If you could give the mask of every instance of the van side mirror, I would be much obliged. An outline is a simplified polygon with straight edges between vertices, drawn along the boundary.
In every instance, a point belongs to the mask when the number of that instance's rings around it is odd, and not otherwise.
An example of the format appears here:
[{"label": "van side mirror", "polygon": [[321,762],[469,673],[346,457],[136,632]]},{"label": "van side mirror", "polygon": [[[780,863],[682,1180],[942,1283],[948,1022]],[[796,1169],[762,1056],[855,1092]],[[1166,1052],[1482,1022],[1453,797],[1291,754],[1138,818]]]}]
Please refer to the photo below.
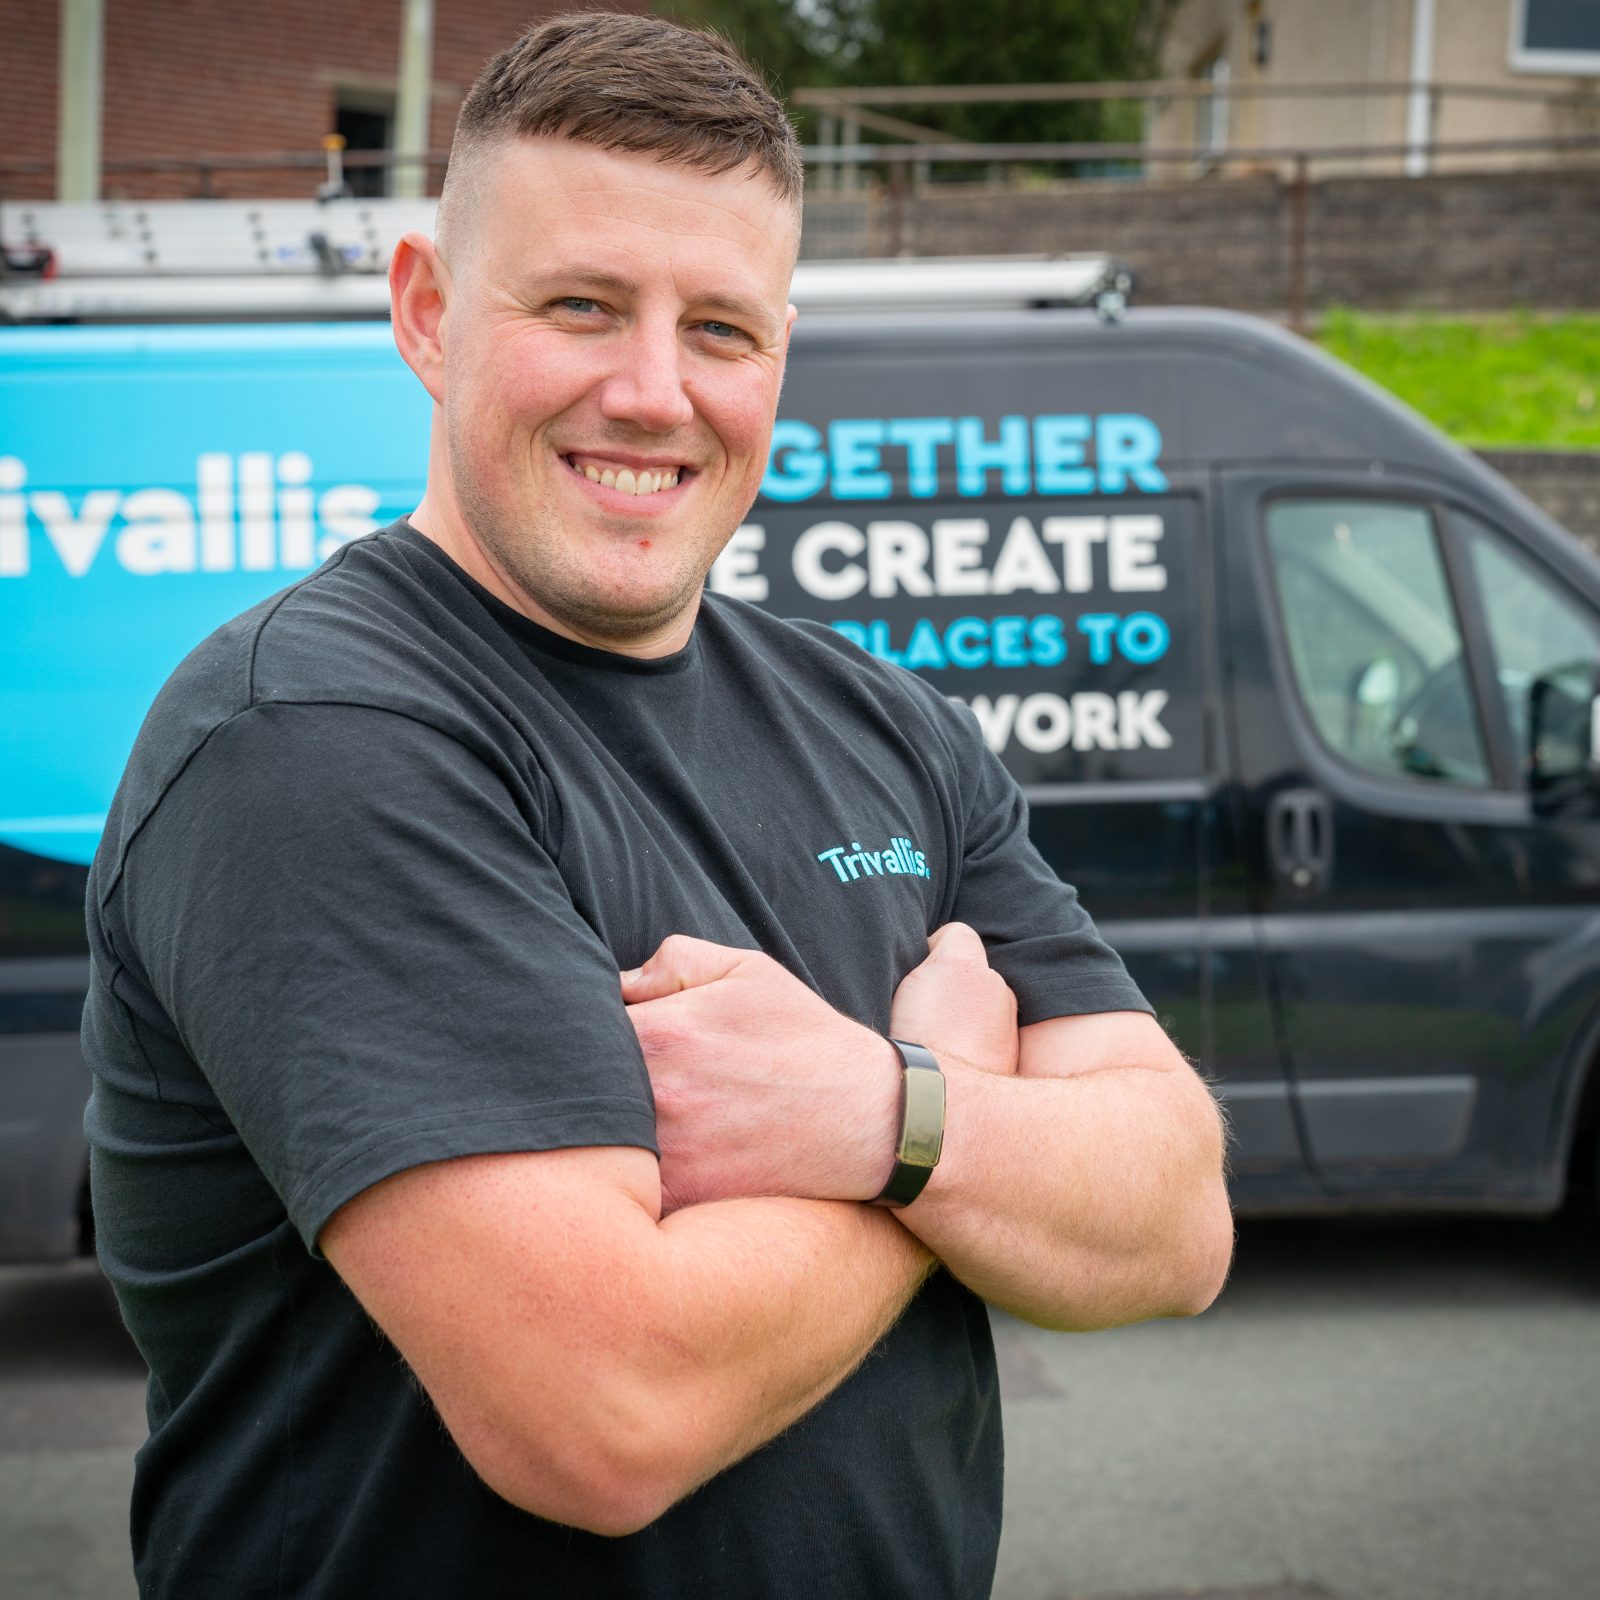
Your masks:
[{"label": "van side mirror", "polygon": [[1529,684],[1529,782],[1534,798],[1557,802],[1584,797],[1600,800],[1600,663],[1578,661],[1552,669]]}]

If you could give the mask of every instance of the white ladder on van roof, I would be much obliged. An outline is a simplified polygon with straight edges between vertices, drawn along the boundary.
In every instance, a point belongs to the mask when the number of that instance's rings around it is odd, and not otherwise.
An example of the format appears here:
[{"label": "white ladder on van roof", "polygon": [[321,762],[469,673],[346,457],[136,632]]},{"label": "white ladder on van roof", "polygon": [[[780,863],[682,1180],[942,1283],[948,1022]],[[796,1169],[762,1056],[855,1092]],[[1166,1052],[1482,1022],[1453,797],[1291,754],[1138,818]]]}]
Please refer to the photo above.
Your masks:
[{"label": "white ladder on van roof", "polygon": [[[53,276],[0,276],[0,316],[10,321],[382,317],[389,311],[385,273],[395,242],[408,230],[432,233],[436,202],[344,198],[335,200],[188,201],[71,203],[18,201],[0,205],[0,243],[14,260],[35,249],[52,252]],[[860,262],[804,262],[796,269],[792,297],[801,308],[819,311],[982,309],[1044,304],[1080,306],[1127,285],[1122,269],[1104,254],[977,260],[947,258]]]}]

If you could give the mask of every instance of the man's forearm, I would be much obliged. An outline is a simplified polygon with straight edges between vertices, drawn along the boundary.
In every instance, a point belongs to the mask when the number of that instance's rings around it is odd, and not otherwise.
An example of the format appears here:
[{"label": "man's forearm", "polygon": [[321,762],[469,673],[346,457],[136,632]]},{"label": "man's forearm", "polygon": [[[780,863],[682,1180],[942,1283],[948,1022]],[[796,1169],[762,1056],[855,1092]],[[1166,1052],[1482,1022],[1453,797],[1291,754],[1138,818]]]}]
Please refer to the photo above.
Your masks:
[{"label": "man's forearm", "polygon": [[895,1321],[933,1265],[928,1251],[887,1213],[852,1202],[767,1198],[720,1201],[683,1209],[661,1221],[655,1159],[645,1150],[614,1148],[464,1158],[400,1173],[348,1203],[322,1233],[324,1252],[409,1362],[468,1461],[497,1493],[537,1515],[604,1533],[628,1532],[801,1417],[848,1375]]},{"label": "man's forearm", "polygon": [[[574,1372],[584,1411],[575,1426],[590,1427],[597,1460],[582,1470],[577,1501],[513,1498],[541,1514],[613,1534],[645,1526],[683,1496],[769,1441],[816,1406],[855,1369],[898,1318],[935,1263],[930,1253],[887,1214],[853,1202],[758,1198],[713,1202],[682,1209],[655,1227],[611,1291],[627,1300],[608,1324],[610,1345],[577,1357]],[[523,1409],[543,1441],[551,1432],[547,1401],[541,1398]],[[531,1487],[536,1496],[549,1492],[542,1472]]]},{"label": "man's forearm", "polygon": [[947,1129],[942,1159],[926,1191],[900,1218],[962,1282],[991,1302],[1031,1321],[1055,1328],[1088,1329],[1201,1310],[1219,1290],[1230,1250],[1231,1228],[1223,1182],[1220,1121],[1202,1084],[1188,1071],[1128,1065],[1062,1078],[996,1076],[951,1064],[947,1070]]},{"label": "man's forearm", "polygon": [[657,1362],[640,1373],[652,1405],[670,1404],[685,1445],[683,1492],[759,1447],[812,1409],[855,1369],[897,1319],[935,1264],[932,1254],[884,1212],[858,1203],[777,1198],[714,1202],[677,1211],[660,1225],[663,1287],[670,1283],[670,1311],[663,1322],[683,1344],[683,1351],[659,1350]]},{"label": "man's forearm", "polygon": [[[950,923],[931,937],[929,955],[897,988],[890,1020],[897,1033],[950,1058],[945,1154],[925,1193],[901,1218],[964,1283],[1003,1307],[1053,1327],[1093,1327],[1198,1310],[1218,1292],[1231,1250],[1231,1226],[1223,1184],[1220,1121],[1208,1091],[1150,1017],[1128,1012],[1062,1016],[1017,1030],[1015,1001],[972,928]],[[885,1038],[835,1012],[767,956],[677,936],[621,982],[656,1093],[663,1187],[678,1201],[786,1193],[858,1201],[879,1193],[891,1169],[898,1073]]]}]

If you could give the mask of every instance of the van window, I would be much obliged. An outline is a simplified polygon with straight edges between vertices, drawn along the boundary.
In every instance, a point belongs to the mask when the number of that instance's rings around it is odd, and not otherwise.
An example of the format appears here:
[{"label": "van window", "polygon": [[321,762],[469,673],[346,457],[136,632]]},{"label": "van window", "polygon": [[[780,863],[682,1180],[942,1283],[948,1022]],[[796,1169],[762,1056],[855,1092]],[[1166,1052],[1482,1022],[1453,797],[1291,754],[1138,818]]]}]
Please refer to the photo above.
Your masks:
[{"label": "van window", "polygon": [[1535,726],[1538,730],[1538,769],[1542,777],[1557,779],[1580,775],[1588,764],[1589,703],[1594,692],[1596,663],[1600,660],[1600,623],[1569,594],[1561,590],[1481,526],[1463,518],[1468,528],[1471,558],[1486,617],[1502,701],[1518,753],[1532,770]]},{"label": "van window", "polygon": [[1471,786],[1487,786],[1489,773],[1457,621],[1430,512],[1419,506],[1363,500],[1274,501],[1267,511],[1267,531],[1277,592],[1297,686],[1316,731],[1339,756],[1365,770],[1389,778]]}]

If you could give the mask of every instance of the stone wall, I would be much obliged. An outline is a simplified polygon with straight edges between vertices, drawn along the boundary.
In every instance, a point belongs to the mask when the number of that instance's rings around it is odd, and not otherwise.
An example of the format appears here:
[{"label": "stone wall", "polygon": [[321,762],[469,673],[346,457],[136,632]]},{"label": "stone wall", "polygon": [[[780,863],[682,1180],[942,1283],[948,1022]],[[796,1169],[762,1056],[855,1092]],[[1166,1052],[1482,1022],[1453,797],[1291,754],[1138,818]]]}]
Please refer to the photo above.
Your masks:
[{"label": "stone wall", "polygon": [[1477,454],[1600,556],[1600,451],[1574,452],[1531,450],[1483,450]]},{"label": "stone wall", "polygon": [[1490,310],[1514,307],[1568,308],[1600,306],[1600,164],[1531,172],[1312,180],[1301,190],[1273,175],[1166,182],[1082,180],[1035,187],[935,184],[901,196],[882,190],[855,196],[815,194],[808,198],[804,254],[815,259],[894,255],[928,256],[1090,252],[1113,254],[1136,272],[1136,304],[1205,304],[1281,314],[1294,304],[1297,253],[1303,304],[1310,313],[1338,303],[1368,310]]}]

